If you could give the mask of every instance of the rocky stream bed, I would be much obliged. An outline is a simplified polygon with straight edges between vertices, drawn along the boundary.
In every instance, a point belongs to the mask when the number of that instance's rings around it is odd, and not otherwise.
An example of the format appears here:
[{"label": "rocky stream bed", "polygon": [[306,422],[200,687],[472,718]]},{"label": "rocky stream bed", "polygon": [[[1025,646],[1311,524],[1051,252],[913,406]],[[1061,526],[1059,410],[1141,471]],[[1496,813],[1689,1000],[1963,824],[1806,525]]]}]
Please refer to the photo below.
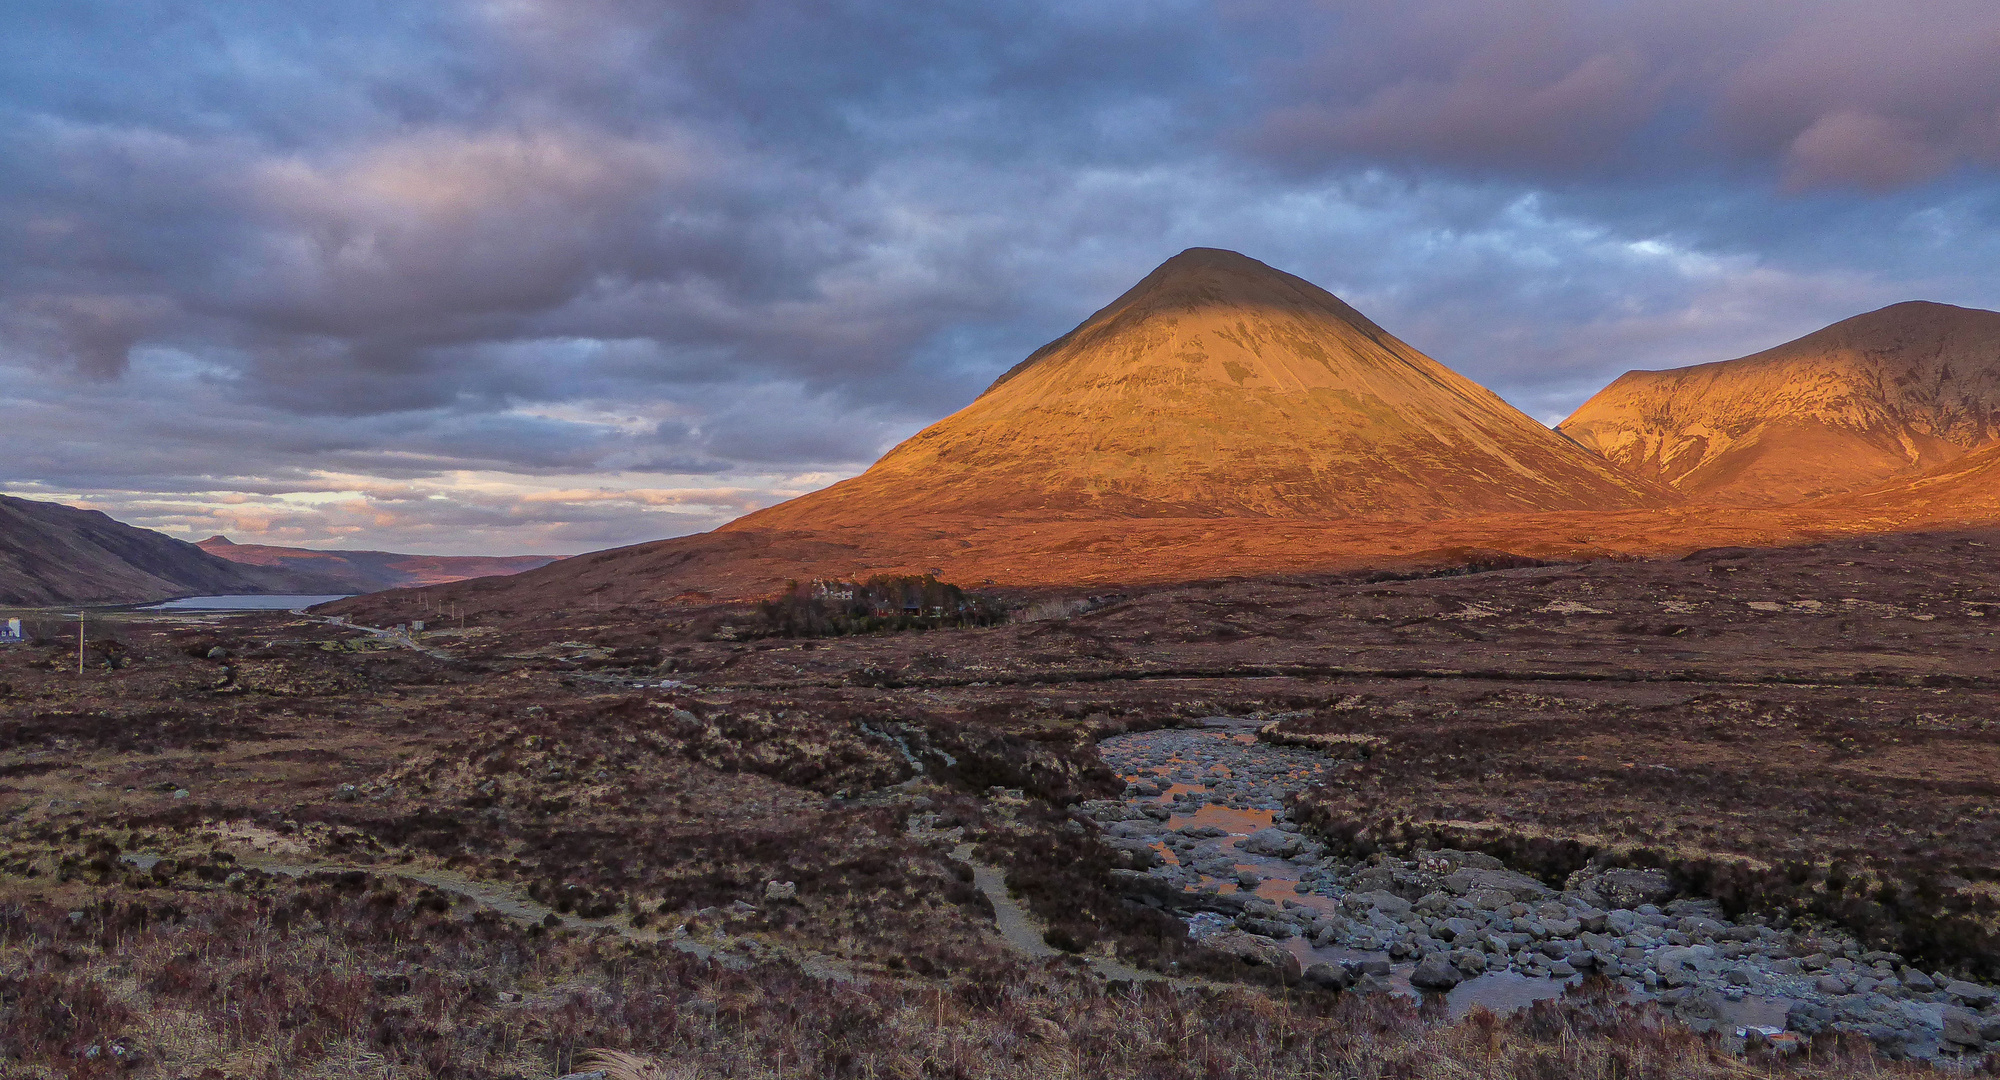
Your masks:
[{"label": "rocky stream bed", "polygon": [[1482,1006],[1501,1011],[1559,995],[1591,971],[1613,979],[1635,997],[1656,999],[1697,1030],[1719,1030],[1726,1039],[1762,1039],[1781,1051],[1828,1027],[1865,1034],[1886,1053],[1944,1062],[1969,1060],[2000,1046],[2000,996],[1992,987],[1917,968],[1895,953],[1871,950],[1839,929],[1785,925],[1760,915],[1732,921],[1713,900],[1683,896],[1660,870],[1581,871],[1557,889],[1478,853],[1433,850],[1408,861],[1379,854],[1360,861],[1331,854],[1286,818],[1284,798],[1345,764],[1320,752],[1259,742],[1257,719],[1213,717],[1200,726],[1121,735],[1101,742],[1101,755],[1128,780],[1124,799],[1086,803],[1081,809],[1139,869],[1115,871],[1131,896],[1184,917],[1195,938],[1251,962],[1293,966],[1309,982],[1361,992],[1440,993],[1454,1015]]}]

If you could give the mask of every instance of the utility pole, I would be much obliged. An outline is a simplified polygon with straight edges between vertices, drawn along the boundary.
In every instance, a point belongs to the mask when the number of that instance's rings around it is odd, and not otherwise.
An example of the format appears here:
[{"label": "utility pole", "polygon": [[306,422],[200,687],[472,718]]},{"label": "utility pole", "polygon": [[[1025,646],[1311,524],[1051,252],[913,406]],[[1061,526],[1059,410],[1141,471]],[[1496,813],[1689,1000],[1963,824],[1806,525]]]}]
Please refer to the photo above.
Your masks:
[{"label": "utility pole", "polygon": [[79,612],[77,616],[79,623],[77,662],[77,672],[80,677],[84,675],[85,655],[85,613]]}]

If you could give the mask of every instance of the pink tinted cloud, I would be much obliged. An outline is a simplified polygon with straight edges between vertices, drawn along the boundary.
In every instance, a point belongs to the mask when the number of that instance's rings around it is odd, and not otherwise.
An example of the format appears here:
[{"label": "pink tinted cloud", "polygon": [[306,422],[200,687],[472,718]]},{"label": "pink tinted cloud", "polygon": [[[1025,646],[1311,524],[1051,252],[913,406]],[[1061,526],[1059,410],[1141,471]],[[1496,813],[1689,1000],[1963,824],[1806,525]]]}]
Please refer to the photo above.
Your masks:
[{"label": "pink tinted cloud", "polygon": [[1305,167],[1376,159],[1467,168],[1559,173],[1582,168],[1640,173],[1745,165],[1768,172],[1793,190],[1826,186],[1893,187],[1927,179],[1958,167],[2000,164],[2000,6],[1985,0],[1834,0],[1805,4],[1782,0],[1678,0],[1650,5],[1589,0],[1367,0],[1332,4],[1336,28],[1310,60],[1273,76],[1274,104],[1249,137],[1252,147],[1285,164]]}]

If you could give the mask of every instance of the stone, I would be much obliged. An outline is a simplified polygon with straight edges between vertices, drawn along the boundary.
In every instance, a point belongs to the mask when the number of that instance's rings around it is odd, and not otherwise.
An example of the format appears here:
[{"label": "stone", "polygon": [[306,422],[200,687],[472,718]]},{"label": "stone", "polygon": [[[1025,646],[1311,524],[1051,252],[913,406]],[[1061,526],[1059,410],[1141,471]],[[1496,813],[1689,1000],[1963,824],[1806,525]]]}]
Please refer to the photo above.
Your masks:
[{"label": "stone", "polygon": [[224,660],[229,658],[231,654],[227,648],[217,645],[208,650],[206,654],[206,658],[212,660]]},{"label": "stone", "polygon": [[797,888],[794,882],[782,882],[773,880],[767,882],[763,894],[765,901],[797,901]]},{"label": "stone", "polygon": [[1393,917],[1399,917],[1411,911],[1412,907],[1410,902],[1392,893],[1384,891],[1372,891],[1350,894],[1345,900],[1350,907],[1370,908]]},{"label": "stone", "polygon": [[1834,1013],[1825,1007],[1811,1002],[1800,1001],[1792,1004],[1787,1012],[1786,1027],[1808,1037],[1817,1034],[1834,1021]]},{"label": "stone", "polygon": [[1965,1005],[1974,1008],[1979,1008],[1994,1002],[1996,998],[1995,991],[1991,988],[1960,980],[1951,980],[1943,986],[1944,992]]},{"label": "stone", "polygon": [[1948,1006],[1943,1009],[1942,1020],[1942,1036],[1945,1041],[1964,1047],[1978,1047],[1985,1041],[1980,1016],[1962,1007]]},{"label": "stone", "polygon": [[1921,992],[1927,992],[1937,989],[1936,985],[1930,976],[1919,970],[1906,965],[1898,973],[1901,983],[1910,989]]},{"label": "stone", "polygon": [[1663,871],[1652,869],[1612,869],[1593,874],[1581,871],[1571,877],[1566,890],[1575,892],[1596,905],[1608,908],[1633,908],[1665,902],[1675,894],[1676,890],[1670,877]]},{"label": "stone", "polygon": [[1343,989],[1349,986],[1353,981],[1345,968],[1340,966],[1322,962],[1313,964],[1305,968],[1302,974],[1303,980],[1308,983],[1330,989]]},{"label": "stone", "polygon": [[1282,940],[1295,936],[1299,929],[1291,921],[1280,918],[1262,917],[1246,913],[1236,918],[1235,925],[1246,932],[1275,939]]},{"label": "stone", "polygon": [[1834,974],[1823,974],[1815,981],[1815,988],[1818,992],[1829,995],[1843,995],[1849,993],[1852,987],[1844,978]]},{"label": "stone", "polygon": [[1411,985],[1420,989],[1438,991],[1449,990],[1463,980],[1463,974],[1442,954],[1431,954],[1420,961],[1409,977]]},{"label": "stone", "polygon": [[1456,896],[1468,896],[1476,892],[1490,890],[1504,893],[1518,900],[1542,900],[1552,895],[1552,890],[1537,880],[1526,875],[1502,869],[1484,869],[1469,867],[1452,872],[1439,881],[1440,887]]},{"label": "stone", "polygon": [[1457,948],[1450,953],[1451,964],[1469,977],[1483,973],[1488,967],[1485,954],[1475,949],[1467,948]]},{"label": "stone", "polygon": [[1304,846],[1303,838],[1294,833],[1288,833],[1276,828],[1265,828],[1252,833],[1239,842],[1238,849],[1249,854],[1283,858],[1298,854]]},{"label": "stone", "polygon": [[1640,925],[1637,914],[1629,910],[1617,909],[1606,913],[1605,920],[1606,929],[1619,936],[1625,936],[1634,933]]},{"label": "stone", "polygon": [[1442,921],[1437,932],[1438,936],[1450,941],[1456,942],[1463,938],[1471,938],[1477,935],[1479,929],[1478,925],[1469,919],[1454,917]]}]

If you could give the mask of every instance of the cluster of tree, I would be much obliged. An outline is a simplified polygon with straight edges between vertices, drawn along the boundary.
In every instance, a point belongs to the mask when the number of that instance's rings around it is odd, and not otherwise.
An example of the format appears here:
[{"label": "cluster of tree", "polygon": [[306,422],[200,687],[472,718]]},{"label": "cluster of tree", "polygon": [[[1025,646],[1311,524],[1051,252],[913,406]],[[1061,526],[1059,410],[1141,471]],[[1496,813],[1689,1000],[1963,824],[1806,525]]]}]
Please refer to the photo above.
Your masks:
[{"label": "cluster of tree", "polygon": [[761,605],[762,631],[767,636],[816,637],[943,628],[987,626],[1007,621],[1008,609],[993,599],[972,594],[933,576],[882,576],[859,582],[823,581],[792,583],[785,593]]}]

